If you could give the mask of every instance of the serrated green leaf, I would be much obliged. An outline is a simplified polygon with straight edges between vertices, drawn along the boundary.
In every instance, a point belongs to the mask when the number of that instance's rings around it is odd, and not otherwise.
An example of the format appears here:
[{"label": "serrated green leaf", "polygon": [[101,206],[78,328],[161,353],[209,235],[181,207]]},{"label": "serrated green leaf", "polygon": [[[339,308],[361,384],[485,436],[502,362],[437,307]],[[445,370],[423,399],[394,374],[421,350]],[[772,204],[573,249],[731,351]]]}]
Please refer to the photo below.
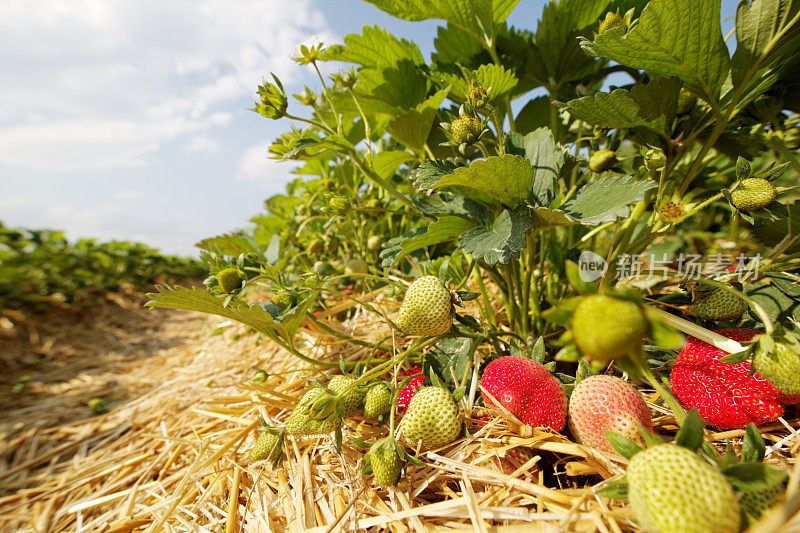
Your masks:
[{"label": "serrated green leaf", "polygon": [[403,39],[399,39],[379,26],[364,26],[361,34],[350,34],[344,37],[344,45],[338,45],[330,46],[323,54],[323,60],[349,62],[372,68],[396,64],[404,60],[410,61],[414,64],[423,65],[425,61],[418,47],[414,42]]},{"label": "serrated green leaf", "polygon": [[565,202],[560,208],[568,215],[586,225],[596,225],[628,216],[630,212],[628,205],[634,202],[642,200],[647,191],[657,186],[652,180],[634,181],[632,177],[606,175],[579,189],[577,193]]},{"label": "serrated green leaf", "polygon": [[453,173],[457,169],[466,166],[462,159],[444,159],[440,160],[426,161],[419,166],[412,176],[414,186],[421,190],[431,189],[443,177]]},{"label": "serrated green leaf", "polygon": [[249,326],[272,339],[277,339],[286,343],[289,339],[289,334],[284,324],[276,322],[270,314],[257,305],[251,305],[235,300],[230,302],[227,307],[223,306],[224,299],[217,297],[203,289],[160,285],[156,287],[158,292],[147,294],[150,299],[145,305],[150,308],[166,308],[196,311],[221,316],[235,320]]},{"label": "serrated green leaf", "polygon": [[524,214],[505,210],[496,217],[491,227],[481,226],[468,230],[462,234],[459,244],[466,253],[470,254],[477,260],[481,260],[492,267],[498,263],[507,263],[519,257],[520,252],[527,246],[526,232],[531,226],[532,220]]},{"label": "serrated green leaf", "polygon": [[393,113],[401,110],[412,109],[425,100],[428,90],[428,80],[423,71],[419,66],[409,60],[403,60],[396,64],[380,68],[379,70],[363,69],[358,72],[358,81],[355,87],[354,91],[361,101],[376,100],[390,106]]},{"label": "serrated green leaf", "polygon": [[[492,64],[486,64],[471,72],[471,76],[476,84],[486,89],[491,89],[488,94],[489,101],[495,104],[502,102],[504,97],[513,91],[518,83],[516,76],[509,70],[500,65]],[[462,74],[440,73],[435,77],[439,82],[450,86],[449,98],[458,104],[462,104],[467,101],[467,95],[472,86],[472,79],[466,79]]]},{"label": "serrated green leaf", "polygon": [[535,40],[535,52],[539,60],[532,66],[536,77],[543,82],[551,80],[563,82],[568,80],[585,66],[593,64],[593,60],[582,53],[577,40],[578,31],[583,30],[589,26],[594,25],[605,11],[608,4],[608,0],[562,0],[558,2],[550,2],[545,5],[537,28]]},{"label": "serrated green leaf", "polygon": [[400,252],[395,257],[391,266],[393,266],[409,253],[439,243],[456,240],[461,234],[475,226],[475,223],[460,217],[446,216],[439,219],[431,223],[425,232],[415,237],[403,241]]},{"label": "serrated green leaf", "polygon": [[477,191],[482,194],[490,197],[498,203],[514,209],[525,203],[530,198],[533,175],[533,170],[529,161],[518,155],[507,154],[502,156],[491,156],[487,159],[474,161],[467,167],[456,168],[452,174],[441,177],[431,188],[435,190],[450,187],[460,187]]},{"label": "serrated green leaf", "polygon": [[397,237],[395,237],[384,243],[380,253],[381,263],[384,268],[391,268],[391,265],[395,263],[395,258],[402,252],[403,244],[406,240],[425,234],[426,227],[418,227]]},{"label": "serrated green leaf", "polygon": [[688,412],[684,421],[680,429],[676,435],[676,444],[690,450],[695,451],[701,446],[703,439],[703,422],[696,408]]},{"label": "serrated green leaf", "polygon": [[399,150],[389,150],[376,153],[372,161],[373,168],[378,175],[385,180],[391,179],[399,167],[403,164],[415,159],[414,155],[408,152]]},{"label": "serrated green leaf", "polygon": [[484,223],[490,220],[490,211],[482,205],[466,197],[449,193],[436,193],[429,196],[412,196],[411,201],[415,207],[420,210],[423,214],[440,217],[452,215],[467,218],[477,223]]},{"label": "serrated green leaf", "polygon": [[448,390],[452,391],[456,390],[456,381],[453,376],[459,381],[458,386],[468,386],[462,382],[466,370],[470,364],[471,359],[478,344],[476,339],[464,337],[455,337],[439,341],[431,352],[426,355],[423,366],[423,372],[427,375],[431,375],[431,371],[441,381]]},{"label": "serrated green leaf", "polygon": [[793,0],[754,0],[750,2],[740,2],[736,16],[736,31],[737,47],[731,62],[731,78],[733,87],[740,90],[748,100],[767,90],[778,78],[771,70],[791,68],[791,59],[796,58],[800,47],[800,2]]},{"label": "serrated green leaf", "polygon": [[599,92],[593,97],[589,96],[570,101],[562,105],[574,117],[596,125],[612,128],[628,128],[645,127],[667,138],[671,132],[671,122],[676,113],[676,104],[681,82],[675,78],[654,80],[647,84],[637,83],[631,90],[617,89],[609,93]]},{"label": "serrated green leaf", "polygon": [[260,254],[261,250],[252,241],[242,234],[226,234],[204,239],[195,244],[194,246],[207,251],[217,252],[222,255],[229,256],[235,256],[242,253],[253,252]]},{"label": "serrated green leaf", "polygon": [[515,124],[517,132],[524,135],[536,129],[548,126],[550,122],[550,116],[552,103],[550,96],[540,96],[530,100],[519,112],[515,118]]},{"label": "serrated green leaf", "polygon": [[611,128],[622,128],[651,127],[650,122],[642,116],[638,105],[626,89],[617,89],[609,93],[599,92],[592,96],[588,96],[572,100],[562,105],[576,119],[582,120],[591,124]]},{"label": "serrated green leaf", "polygon": [[742,460],[746,462],[761,463],[765,456],[765,450],[766,452],[764,441],[756,425],[751,422],[745,429],[745,433],[743,438],[742,451]]},{"label": "serrated green leaf", "polygon": [[456,26],[449,23],[445,26],[439,26],[437,29],[437,35],[434,41],[434,47],[436,52],[432,54],[432,58],[435,62],[446,63],[453,63],[470,64],[470,59],[484,51],[484,49],[480,41],[473,35]]},{"label": "serrated green leaf", "polygon": [[439,107],[448,93],[448,89],[443,89],[412,109],[393,119],[386,127],[386,131],[402,144],[418,152],[422,151],[428,137]]},{"label": "serrated green leaf", "polygon": [[533,169],[533,174],[531,178],[530,193],[527,200],[533,207],[548,206],[554,197],[559,173],[564,161],[564,151],[555,141],[551,131],[547,128],[539,128],[524,136],[514,132],[508,133],[506,137],[506,146],[509,154],[522,155],[529,161]]},{"label": "serrated green leaf", "polygon": [[675,76],[682,80],[687,88],[710,103],[716,103],[730,68],[730,60],[721,32],[720,0],[652,0],[642,12],[637,24],[627,34],[620,28],[614,28],[596,36],[594,41],[583,40],[580,45],[590,54],[603,57],[633,68],[645,70],[650,76],[667,77]]},{"label": "serrated green leaf", "polygon": [[789,273],[779,273],[771,272],[765,275],[772,281],[772,283],[791,299],[796,299],[800,298],[800,281],[797,274]]},{"label": "serrated green leaf", "polygon": [[513,10],[519,0],[366,0],[380,9],[396,17],[412,21],[417,21],[429,19],[443,19],[478,37],[482,36],[484,31],[491,32],[495,24],[501,24]]},{"label": "serrated green leaf", "polygon": [[760,281],[755,283],[749,284],[745,287],[745,294],[756,301],[764,310],[773,322],[777,322],[780,318],[792,315],[800,306],[800,302],[793,299],[788,296],[775,285]]}]

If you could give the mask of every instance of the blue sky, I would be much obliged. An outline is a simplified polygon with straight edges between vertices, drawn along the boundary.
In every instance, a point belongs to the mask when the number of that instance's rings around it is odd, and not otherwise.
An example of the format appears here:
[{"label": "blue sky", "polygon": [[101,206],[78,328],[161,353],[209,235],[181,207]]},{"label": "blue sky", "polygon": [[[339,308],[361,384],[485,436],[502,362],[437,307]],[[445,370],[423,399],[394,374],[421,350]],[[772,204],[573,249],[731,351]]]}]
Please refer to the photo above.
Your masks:
[{"label": "blue sky", "polygon": [[[0,69],[4,74],[0,95],[0,171],[0,218],[6,225],[67,230],[67,236],[142,241],[166,252],[196,255],[192,244],[203,238],[245,226],[250,217],[260,212],[264,198],[282,191],[292,167],[266,158],[267,145],[290,126],[286,121],[269,121],[250,111],[258,82],[271,70],[280,76],[289,92],[299,92],[305,84],[317,86],[309,70],[288,59],[297,44],[315,35],[328,44],[338,43],[348,33],[359,32],[364,24],[377,24],[400,36],[416,40],[425,54],[429,56],[438,21],[411,23],[394,19],[361,0],[237,0],[198,2],[191,0],[119,0],[111,3],[100,0],[5,0],[0,21]],[[517,27],[535,29],[544,0],[522,0],[509,21]],[[733,17],[736,1],[723,0],[723,17]],[[734,25],[732,19],[722,23],[725,33]]]}]

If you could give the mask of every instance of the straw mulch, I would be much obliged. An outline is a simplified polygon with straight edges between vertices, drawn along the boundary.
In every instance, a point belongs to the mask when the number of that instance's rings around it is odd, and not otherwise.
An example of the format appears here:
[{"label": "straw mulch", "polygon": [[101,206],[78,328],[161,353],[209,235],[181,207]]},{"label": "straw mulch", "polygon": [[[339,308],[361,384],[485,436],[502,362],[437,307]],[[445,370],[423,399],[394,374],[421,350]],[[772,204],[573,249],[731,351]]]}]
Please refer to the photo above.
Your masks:
[{"label": "straw mulch", "polygon": [[[428,466],[411,468],[396,488],[377,489],[360,472],[364,452],[352,444],[351,437],[373,442],[389,430],[360,419],[347,420],[341,454],[337,454],[331,436],[287,438],[288,458],[274,472],[266,462],[248,463],[247,454],[254,441],[258,416],[279,427],[302,394],[306,377],[320,377],[313,369],[238,325],[226,325],[194,313],[140,310],[137,302],[110,304],[76,322],[19,324],[28,347],[47,360],[47,368],[34,376],[30,399],[10,398],[4,385],[0,451],[0,531],[149,531],[234,532],[363,530],[368,531],[637,531],[624,503],[596,497],[593,490],[624,473],[625,459],[577,445],[566,436],[520,426],[506,416],[473,406],[481,392],[471,389],[462,402],[469,434],[446,448],[420,453]],[[794,429],[800,420],[789,420],[761,428],[768,443],[768,460],[792,472],[788,495],[753,531],[800,531],[800,473],[795,460],[800,438]],[[304,325],[299,337],[307,352],[316,358],[359,360],[369,355],[367,349],[326,334],[310,323]],[[336,314],[353,306],[345,301],[319,317],[333,328],[375,343],[390,331],[380,320],[360,312],[340,324]],[[655,428],[663,435],[675,434],[676,423],[651,392],[643,390],[655,413]],[[26,354],[9,355],[8,347],[25,345],[2,337],[6,381],[20,372]],[[91,417],[85,402],[95,396],[119,400],[108,414]],[[707,434],[720,449],[730,442],[739,445],[742,430]],[[264,384],[252,383],[253,368],[262,368],[272,374]],[[378,296],[377,301],[391,312],[396,303]]]}]

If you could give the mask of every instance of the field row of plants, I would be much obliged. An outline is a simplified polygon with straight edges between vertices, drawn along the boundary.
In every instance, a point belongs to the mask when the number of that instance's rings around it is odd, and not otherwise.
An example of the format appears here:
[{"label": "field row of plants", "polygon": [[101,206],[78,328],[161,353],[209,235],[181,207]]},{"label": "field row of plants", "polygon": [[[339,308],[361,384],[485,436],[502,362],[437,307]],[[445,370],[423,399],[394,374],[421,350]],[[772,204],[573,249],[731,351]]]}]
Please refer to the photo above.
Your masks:
[{"label": "field row of plants", "polygon": [[137,290],[145,290],[157,282],[175,282],[189,278],[200,278],[207,272],[206,267],[197,260],[163,255],[144,244],[118,241],[98,242],[94,239],[80,239],[70,243],[60,231],[4,227],[0,222],[0,308],[44,312],[55,303],[78,305],[91,303],[103,294],[126,287]]},{"label": "field row of plants", "polygon": [[[442,19],[429,60],[414,43],[371,25],[339,44],[300,46],[294,60],[319,75],[319,87],[289,96],[276,76],[260,85],[254,111],[268,119],[286,121],[288,130],[268,148],[271,157],[298,166],[285,194],[270,198],[249,230],[208,238],[198,244],[211,271],[204,289],[160,286],[150,306],[197,310],[241,321],[322,372],[278,427],[264,427],[250,458],[281,463],[286,436],[331,434],[337,443],[364,447],[362,469],[379,487],[401,483],[404,471],[425,466],[423,452],[477,436],[463,428],[474,409],[542,431],[569,432],[574,440],[614,458],[629,457],[628,476],[605,485],[603,496],[628,500],[639,527],[649,531],[738,531],[781,498],[787,482],[787,463],[764,465],[764,443],[757,426],[776,421],[800,396],[800,204],[796,203],[800,160],[800,1],[742,0],[736,13],[736,49],[731,57],[721,30],[720,0],[565,0],[547,3],[535,31],[507,26],[506,19],[519,0],[370,0],[376,7],[404,20]],[[296,335],[302,324],[339,341],[369,348],[361,361],[314,357]],[[384,339],[376,343],[318,317],[346,299],[357,304],[338,314],[340,322],[367,312],[387,325]],[[653,391],[681,429],[674,435],[657,435],[641,390]],[[702,435],[705,427],[747,430],[729,451],[711,446]],[[347,434],[349,418],[386,427],[384,436],[368,443]],[[326,80],[320,73],[321,62],[344,62],[345,68]],[[268,368],[256,378],[269,389]]]}]

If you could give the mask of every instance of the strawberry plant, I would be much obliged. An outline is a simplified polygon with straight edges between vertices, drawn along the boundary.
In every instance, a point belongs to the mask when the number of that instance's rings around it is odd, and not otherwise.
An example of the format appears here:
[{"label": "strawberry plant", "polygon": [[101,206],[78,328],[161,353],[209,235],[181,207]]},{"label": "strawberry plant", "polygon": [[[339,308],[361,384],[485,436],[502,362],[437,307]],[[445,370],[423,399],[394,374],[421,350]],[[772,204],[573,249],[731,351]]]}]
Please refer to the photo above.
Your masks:
[{"label": "strawberry plant", "polygon": [[[291,96],[275,75],[258,87],[254,112],[286,124],[286,132],[268,148],[272,158],[295,165],[297,176],[244,231],[198,242],[210,270],[206,290],[161,286],[148,305],[201,311],[241,321],[310,365],[353,373],[308,390],[285,422],[288,435],[334,434],[340,446],[346,417],[356,416],[366,393],[370,416],[388,423],[391,439],[366,445],[377,484],[392,485],[412,458],[392,436],[412,450],[450,445],[462,433],[462,409],[508,410],[521,424],[564,430],[568,391],[574,387],[573,434],[585,444],[609,451],[600,433],[616,429],[635,441],[637,427],[652,428],[648,408],[636,391],[613,376],[589,378],[585,374],[627,374],[635,386],[645,381],[679,425],[699,420],[695,407],[709,424],[730,428],[774,420],[797,392],[800,246],[796,183],[800,170],[798,71],[800,14],[794,2],[741,1],[735,17],[736,47],[731,55],[722,32],[719,0],[565,0],[548,2],[534,31],[512,27],[506,21],[517,0],[425,1],[369,0],[380,9],[403,20],[441,20],[430,59],[415,44],[373,25],[345,37],[343,44],[302,46],[294,60],[319,76],[319,86]],[[713,523],[726,532],[739,529],[738,502],[727,478],[692,451],[665,444],[648,449],[630,465],[631,500],[641,523],[653,530],[690,531],[693,523]],[[309,349],[299,330],[366,348],[364,359],[336,362]],[[320,312],[346,319],[372,314],[386,325],[384,340],[374,341],[320,319]],[[759,332],[756,337],[729,336],[707,329],[714,321]],[[592,382],[618,392],[618,401],[603,400]],[[320,72],[321,62],[343,68],[327,80]],[[384,385],[393,372],[397,390]],[[414,378],[399,371],[410,362]],[[252,293],[269,295],[255,302]]]},{"label": "strawberry plant", "polygon": [[69,242],[61,231],[5,228],[0,222],[0,309],[15,308],[38,312],[45,311],[54,304],[83,305],[91,304],[99,295],[127,287],[138,289],[149,288],[153,283],[201,278],[206,271],[206,267],[196,260],[163,255],[144,244],[116,241],[100,243],[90,238]]}]

